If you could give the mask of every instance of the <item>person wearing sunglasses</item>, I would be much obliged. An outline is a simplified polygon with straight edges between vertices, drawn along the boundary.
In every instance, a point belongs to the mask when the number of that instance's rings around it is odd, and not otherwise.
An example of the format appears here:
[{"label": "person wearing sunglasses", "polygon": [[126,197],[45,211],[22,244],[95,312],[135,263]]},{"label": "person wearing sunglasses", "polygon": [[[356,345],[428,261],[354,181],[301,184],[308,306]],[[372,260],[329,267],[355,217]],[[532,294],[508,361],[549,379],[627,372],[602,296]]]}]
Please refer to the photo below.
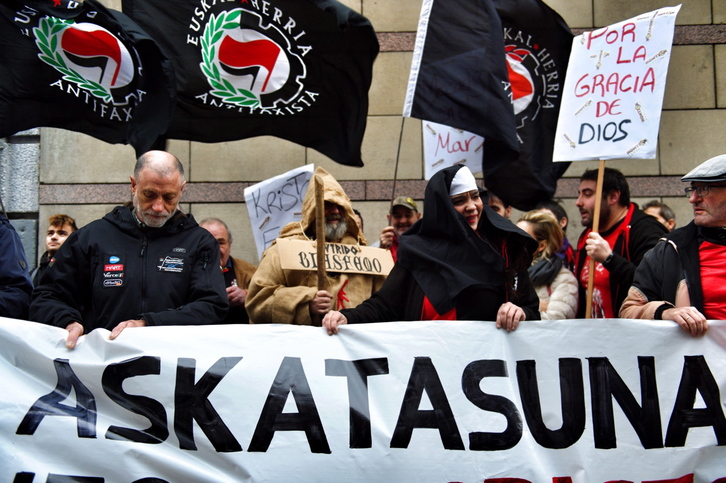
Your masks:
[{"label": "person wearing sunglasses", "polygon": [[687,225],[672,232],[662,239],[645,257],[636,272],[633,283],[620,311],[620,317],[629,318],[673,320],[694,337],[704,334],[708,328],[707,320],[726,319],[726,266],[723,262],[726,258],[726,174],[726,154],[707,160],[682,177],[681,181],[691,184],[684,189],[686,196],[693,207],[694,219]]}]

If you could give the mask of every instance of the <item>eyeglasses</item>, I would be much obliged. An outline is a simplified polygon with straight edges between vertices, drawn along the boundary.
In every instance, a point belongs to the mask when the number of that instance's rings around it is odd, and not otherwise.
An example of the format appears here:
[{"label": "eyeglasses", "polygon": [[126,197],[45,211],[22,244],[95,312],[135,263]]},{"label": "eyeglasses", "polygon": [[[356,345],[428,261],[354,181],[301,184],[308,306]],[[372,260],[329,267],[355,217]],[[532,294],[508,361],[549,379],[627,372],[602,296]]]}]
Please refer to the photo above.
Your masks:
[{"label": "eyeglasses", "polygon": [[704,185],[696,187],[688,187],[684,189],[685,194],[687,198],[691,198],[693,192],[695,191],[699,197],[706,197],[709,193],[710,189],[718,188],[722,188],[726,187],[726,185]]}]

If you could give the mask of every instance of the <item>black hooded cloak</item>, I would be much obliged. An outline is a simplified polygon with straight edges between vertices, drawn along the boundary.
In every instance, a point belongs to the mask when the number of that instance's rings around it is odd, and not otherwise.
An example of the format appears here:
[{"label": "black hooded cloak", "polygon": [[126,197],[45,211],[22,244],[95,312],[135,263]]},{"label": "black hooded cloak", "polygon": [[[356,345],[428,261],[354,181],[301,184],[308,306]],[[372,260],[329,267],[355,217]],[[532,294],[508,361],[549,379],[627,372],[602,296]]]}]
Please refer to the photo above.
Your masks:
[{"label": "black hooded cloak", "polygon": [[526,272],[537,243],[524,232],[489,208],[484,199],[484,208],[477,232],[472,230],[463,216],[456,211],[450,197],[450,185],[460,166],[453,166],[437,172],[430,180],[425,190],[424,215],[401,238],[398,254],[398,261],[382,288],[368,300],[354,309],[341,311],[350,323],[407,320],[420,320],[425,295],[439,314],[444,314],[455,307],[458,320],[495,320],[497,311],[504,302],[511,301],[524,309],[527,320],[539,319],[539,302]]}]

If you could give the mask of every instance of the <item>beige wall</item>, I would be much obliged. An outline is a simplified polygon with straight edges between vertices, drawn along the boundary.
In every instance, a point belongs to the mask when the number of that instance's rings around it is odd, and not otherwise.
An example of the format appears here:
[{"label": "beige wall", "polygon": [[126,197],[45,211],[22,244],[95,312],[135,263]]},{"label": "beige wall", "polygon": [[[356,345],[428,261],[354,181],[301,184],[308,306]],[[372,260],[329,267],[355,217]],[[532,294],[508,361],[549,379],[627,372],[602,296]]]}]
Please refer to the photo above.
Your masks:
[{"label": "beige wall", "polygon": [[[353,197],[354,205],[363,213],[368,240],[374,242],[385,223],[389,195],[379,182],[393,180],[402,121],[401,112],[411,58],[410,48],[380,52],[375,64],[367,131],[363,143],[364,169],[340,166],[316,152],[280,139],[265,137],[228,143],[208,144],[173,141],[168,148],[183,161],[190,183],[253,183],[308,163],[324,166],[340,180],[365,181],[366,189]],[[726,46],[723,37],[713,40],[677,39],[671,59],[661,125],[657,160],[609,161],[608,166],[619,168],[630,177],[662,178],[679,176],[709,157],[726,152],[726,136],[722,135],[726,120]],[[82,225],[99,216],[115,204],[124,201],[125,193],[106,200],[46,195],[54,185],[69,185],[72,192],[88,184],[126,184],[133,167],[135,154],[129,146],[111,146],[83,135],[52,129],[43,129],[41,136],[41,184],[40,235],[44,230],[44,221],[51,213],[64,212],[76,217]],[[675,2],[663,0],[548,0],[549,5],[559,12],[573,29],[589,29],[610,24],[659,7],[670,6]],[[366,15],[379,33],[412,33],[416,30],[421,0],[345,0],[345,4]],[[199,219],[212,215],[225,219],[234,233],[233,255],[257,263],[256,249],[249,233],[246,206],[237,199],[190,203],[184,206]],[[707,0],[684,0],[676,24],[708,35],[712,24],[726,24],[726,2]],[[398,170],[398,180],[422,180],[420,121],[406,118]],[[668,192],[655,196],[633,192],[634,201],[646,201],[655,197],[662,198],[676,211],[678,225],[686,224],[692,215],[685,197],[676,197],[674,190],[681,189],[677,180]],[[571,182],[565,192],[558,192],[571,218],[570,238],[575,238],[581,229],[574,201],[576,190]],[[573,163],[564,177],[577,178],[586,168],[595,167],[594,163]],[[119,8],[120,0],[105,0],[108,7]]]}]

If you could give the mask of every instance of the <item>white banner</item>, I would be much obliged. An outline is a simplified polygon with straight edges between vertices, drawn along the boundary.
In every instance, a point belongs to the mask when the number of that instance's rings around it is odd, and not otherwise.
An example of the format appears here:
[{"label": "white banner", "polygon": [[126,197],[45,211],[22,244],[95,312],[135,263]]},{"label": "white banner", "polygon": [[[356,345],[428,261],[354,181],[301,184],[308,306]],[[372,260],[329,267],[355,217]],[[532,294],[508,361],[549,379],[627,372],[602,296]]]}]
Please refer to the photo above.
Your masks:
[{"label": "white banner", "polygon": [[424,151],[424,171],[425,179],[429,180],[435,173],[447,167],[459,164],[464,164],[474,173],[482,173],[482,165],[484,141],[484,137],[463,130],[429,121],[422,121],[422,132]]},{"label": "white banner", "polygon": [[616,24],[583,34],[574,38],[565,81],[555,140],[553,161],[602,160],[624,158],[650,159],[655,158],[663,98],[669,61],[671,53],[675,21],[680,6],[663,8]]},{"label": "white banner", "polygon": [[491,322],[407,322],[344,326],[337,336],[327,336],[322,328],[280,325],[165,327],[126,329],[117,340],[109,341],[107,330],[97,330],[82,338],[74,351],[65,349],[65,330],[28,322],[0,318],[0,481],[35,482],[290,482],[486,482],[491,483],[726,482],[726,420],[723,413],[726,384],[726,322],[714,321],[705,337],[693,339],[671,322],[614,319],[525,322],[513,333],[497,330]]},{"label": "white banner", "polygon": [[262,254],[278,236],[282,227],[291,222],[298,221],[302,218],[302,202],[314,169],[312,163],[250,186],[244,190],[245,202],[247,206],[252,231],[258,252],[258,257],[262,259]]}]

